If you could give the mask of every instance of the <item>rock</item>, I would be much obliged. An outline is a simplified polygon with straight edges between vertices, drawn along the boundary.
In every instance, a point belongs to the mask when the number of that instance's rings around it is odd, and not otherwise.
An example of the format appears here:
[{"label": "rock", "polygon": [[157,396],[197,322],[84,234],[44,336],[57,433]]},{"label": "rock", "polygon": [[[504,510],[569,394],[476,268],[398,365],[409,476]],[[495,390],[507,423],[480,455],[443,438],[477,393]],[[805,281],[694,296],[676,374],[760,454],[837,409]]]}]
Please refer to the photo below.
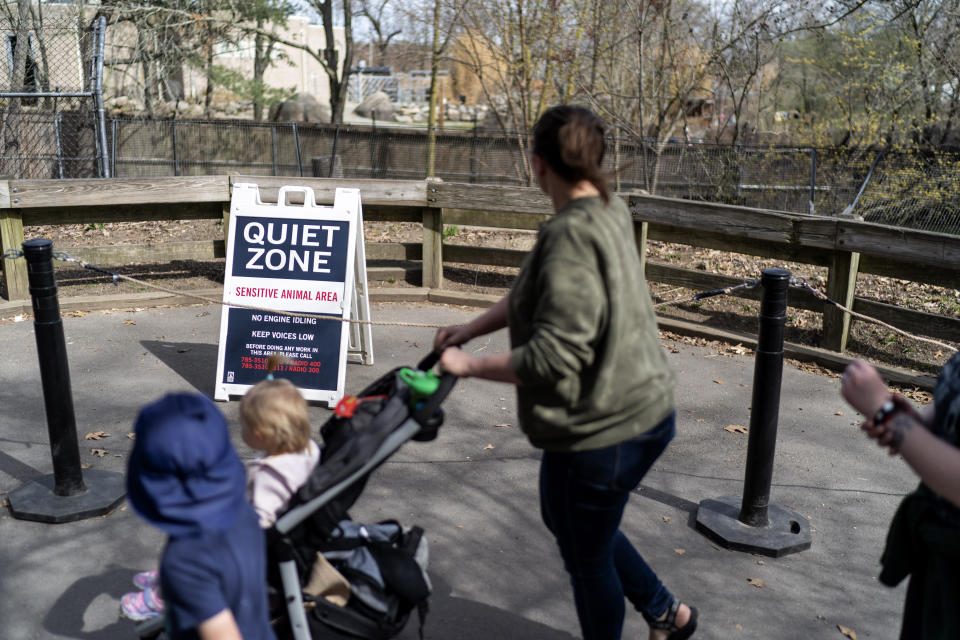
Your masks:
[{"label": "rock", "polygon": [[362,117],[369,118],[374,117],[379,120],[392,120],[395,112],[395,108],[387,94],[383,92],[376,92],[366,97],[354,110],[354,113]]},{"label": "rock", "polygon": [[331,119],[329,108],[318,101],[311,94],[296,94],[293,98],[270,105],[268,120],[275,122],[306,122],[329,123]]}]

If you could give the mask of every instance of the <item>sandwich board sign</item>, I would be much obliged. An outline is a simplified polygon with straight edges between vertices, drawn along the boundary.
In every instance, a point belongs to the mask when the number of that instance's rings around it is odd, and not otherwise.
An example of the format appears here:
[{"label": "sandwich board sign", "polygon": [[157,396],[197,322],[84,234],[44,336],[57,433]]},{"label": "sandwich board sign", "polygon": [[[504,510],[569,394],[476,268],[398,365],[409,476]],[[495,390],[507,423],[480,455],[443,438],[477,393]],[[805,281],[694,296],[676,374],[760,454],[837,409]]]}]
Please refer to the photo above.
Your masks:
[{"label": "sandwich board sign", "polygon": [[[371,333],[368,323],[365,331],[350,330],[350,317],[369,319],[359,190],[337,188],[333,206],[317,206],[312,189],[305,187],[281,187],[277,203],[263,203],[256,184],[236,183],[232,192],[215,390],[214,398],[225,401],[232,395],[240,395],[265,378],[267,360],[272,353],[282,353],[288,360],[275,371],[299,388],[304,398],[334,406],[344,394],[344,380],[350,343],[360,341],[358,352],[363,363],[372,363]],[[303,205],[288,203],[290,193],[302,193]],[[357,287],[357,276],[362,277],[363,287]]]}]

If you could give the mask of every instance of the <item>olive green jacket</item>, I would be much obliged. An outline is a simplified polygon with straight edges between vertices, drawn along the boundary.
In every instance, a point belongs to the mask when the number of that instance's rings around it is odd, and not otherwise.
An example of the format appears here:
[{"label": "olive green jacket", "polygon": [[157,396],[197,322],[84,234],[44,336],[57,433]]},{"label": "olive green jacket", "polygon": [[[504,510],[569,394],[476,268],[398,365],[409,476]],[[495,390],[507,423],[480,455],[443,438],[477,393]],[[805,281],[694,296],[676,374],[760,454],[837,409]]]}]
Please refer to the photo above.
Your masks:
[{"label": "olive green jacket", "polygon": [[508,321],[511,343],[511,364],[521,382],[517,388],[520,425],[534,446],[553,451],[573,451],[595,449],[620,443],[653,428],[673,411],[675,377],[661,349],[653,307],[641,269],[631,217],[623,201],[613,196],[607,206],[599,196],[575,199],[540,227],[537,243],[525,261],[509,294]]}]

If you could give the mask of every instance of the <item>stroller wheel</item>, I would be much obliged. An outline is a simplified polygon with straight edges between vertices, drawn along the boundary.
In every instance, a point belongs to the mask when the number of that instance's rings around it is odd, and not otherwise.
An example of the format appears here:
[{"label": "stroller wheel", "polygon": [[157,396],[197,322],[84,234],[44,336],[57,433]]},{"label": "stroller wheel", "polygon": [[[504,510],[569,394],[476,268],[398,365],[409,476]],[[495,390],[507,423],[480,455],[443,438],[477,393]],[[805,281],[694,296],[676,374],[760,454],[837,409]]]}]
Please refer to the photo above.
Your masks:
[{"label": "stroller wheel", "polygon": [[442,425],[444,417],[443,410],[438,408],[436,412],[422,423],[419,431],[410,439],[420,442],[432,441],[437,438],[439,427]]}]

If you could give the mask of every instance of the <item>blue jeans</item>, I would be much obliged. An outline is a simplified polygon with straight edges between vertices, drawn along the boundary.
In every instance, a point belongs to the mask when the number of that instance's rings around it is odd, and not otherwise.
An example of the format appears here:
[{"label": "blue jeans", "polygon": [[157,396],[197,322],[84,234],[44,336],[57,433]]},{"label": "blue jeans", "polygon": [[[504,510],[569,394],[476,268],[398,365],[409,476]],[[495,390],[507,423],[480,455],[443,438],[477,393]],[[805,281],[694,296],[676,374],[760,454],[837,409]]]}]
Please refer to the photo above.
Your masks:
[{"label": "blue jeans", "polygon": [[657,576],[619,529],[620,522],[631,491],[636,488],[675,434],[675,412],[650,431],[628,441],[602,449],[571,453],[543,452],[540,473],[541,514],[546,525],[556,538],[565,567],[571,578],[576,608],[584,640],[616,640],[621,637],[625,608],[624,597],[649,621],[662,616],[673,601],[673,596],[663,585]]}]

